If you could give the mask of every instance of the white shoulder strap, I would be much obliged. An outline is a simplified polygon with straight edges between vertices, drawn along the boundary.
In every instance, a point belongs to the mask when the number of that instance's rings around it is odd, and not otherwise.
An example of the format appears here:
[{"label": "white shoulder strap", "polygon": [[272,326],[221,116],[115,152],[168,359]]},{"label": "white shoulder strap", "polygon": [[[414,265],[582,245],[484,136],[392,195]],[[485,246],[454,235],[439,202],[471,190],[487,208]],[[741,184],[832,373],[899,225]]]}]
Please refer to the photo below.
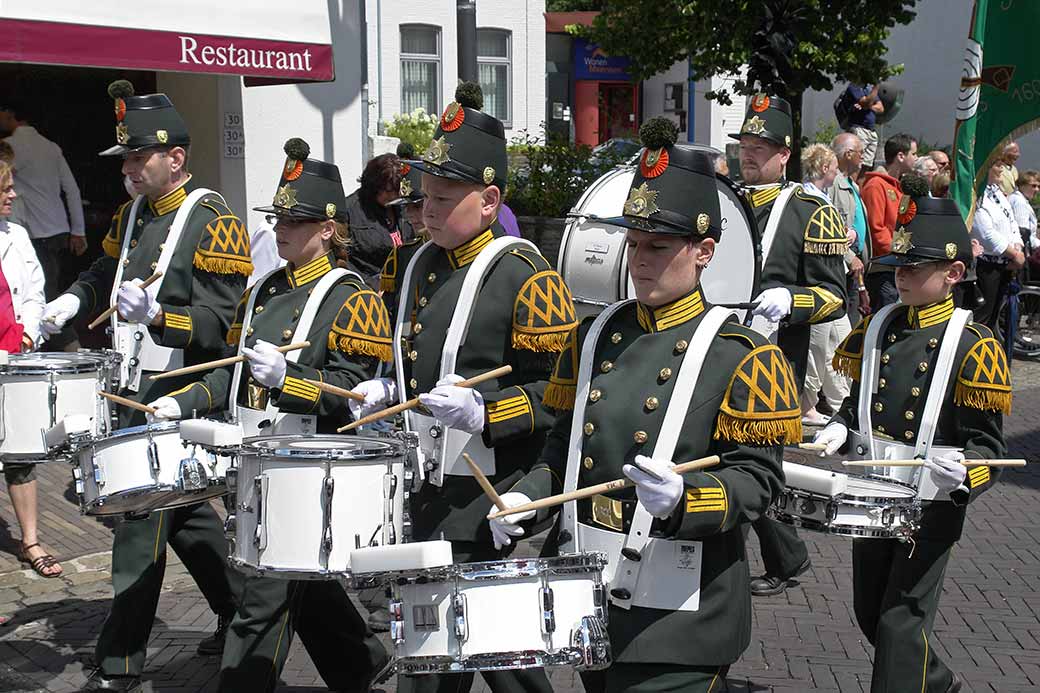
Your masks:
[{"label": "white shoulder strap", "polygon": [[770,211],[770,215],[765,228],[762,238],[762,260],[764,264],[768,258],[773,240],[782,216],[790,198],[799,186],[796,184],[788,184],[780,193],[776,201]]},{"label": "white shoulder strap", "polygon": [[[431,241],[427,241],[414,254],[405,270],[401,283],[401,288],[397,295],[397,310],[395,324],[393,345],[395,376],[399,392],[406,392],[404,377],[404,355],[402,349],[402,341],[410,335],[410,316],[413,300],[412,293],[413,278],[421,258],[437,247]],[[405,429],[410,431],[406,417],[405,424]]]},{"label": "white shoulder strap", "polygon": [[915,457],[927,458],[931,450],[947,388],[955,366],[955,359],[962,333],[972,316],[971,311],[957,308],[948,322],[944,332],[921,420],[915,447]]},{"label": "white shoulder strap", "polygon": [[127,256],[130,250],[133,231],[136,219],[141,206],[146,200],[145,195],[138,195],[134,200],[131,207],[127,225],[122,240],[119,260],[117,264],[113,285],[110,296],[110,304],[114,304],[119,287],[122,282],[123,270]]},{"label": "white shoulder strap", "polygon": [[871,402],[878,389],[880,365],[881,339],[887,326],[895,316],[895,311],[904,307],[900,302],[882,307],[874,316],[868,325],[863,338],[859,399],[857,403],[857,409],[860,435],[870,442],[870,457],[876,459],[872,432],[871,413]]}]

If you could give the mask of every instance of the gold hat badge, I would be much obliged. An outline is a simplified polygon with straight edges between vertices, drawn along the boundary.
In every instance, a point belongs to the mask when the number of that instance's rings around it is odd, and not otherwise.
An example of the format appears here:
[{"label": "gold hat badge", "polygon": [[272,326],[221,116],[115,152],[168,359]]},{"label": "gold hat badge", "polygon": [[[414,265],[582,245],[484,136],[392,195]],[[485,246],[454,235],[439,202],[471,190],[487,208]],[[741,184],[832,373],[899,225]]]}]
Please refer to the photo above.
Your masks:
[{"label": "gold hat badge", "polygon": [[277,190],[273,200],[273,206],[290,209],[298,204],[296,190],[292,188],[288,185],[284,185]]},{"label": "gold hat badge", "polygon": [[756,115],[746,121],[741,129],[741,134],[759,135],[765,131],[766,124],[763,119]]},{"label": "gold hat badge", "polygon": [[906,230],[904,226],[895,232],[891,246],[892,253],[906,254],[912,247],[912,233]]},{"label": "gold hat badge", "polygon": [[452,145],[446,141],[443,136],[432,141],[423,156],[424,161],[439,166],[450,161],[449,151]]},{"label": "gold hat badge", "polygon": [[647,218],[660,210],[656,203],[659,192],[649,189],[647,183],[644,182],[637,188],[631,190],[628,198],[623,208],[624,214],[643,218]]}]

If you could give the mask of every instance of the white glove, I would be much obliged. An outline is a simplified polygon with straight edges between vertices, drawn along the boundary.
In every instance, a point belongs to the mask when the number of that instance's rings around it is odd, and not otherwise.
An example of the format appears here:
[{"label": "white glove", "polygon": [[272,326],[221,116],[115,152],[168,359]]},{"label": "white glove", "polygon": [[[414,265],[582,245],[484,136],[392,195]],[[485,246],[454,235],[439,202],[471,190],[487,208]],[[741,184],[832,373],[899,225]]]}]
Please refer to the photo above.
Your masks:
[{"label": "white glove", "polygon": [[150,324],[160,310],[160,305],[152,295],[145,290],[140,288],[141,280],[136,279],[132,281],[126,281],[121,284],[117,293],[117,309],[120,316],[126,321],[132,323]]},{"label": "white glove", "polygon": [[684,490],[684,479],[671,469],[675,466],[671,461],[658,460],[642,455],[637,455],[635,461],[646,469],[661,477],[659,481],[652,477],[633,465],[625,464],[622,469],[623,473],[636,484],[637,498],[651,515],[660,519],[665,519],[671,514],[682,498]]},{"label": "white glove", "polygon": [[449,374],[440,380],[431,392],[419,396],[420,402],[429,410],[432,415],[447,426],[472,434],[480,433],[484,429],[485,419],[485,411],[482,395],[474,388],[456,387],[455,383],[460,382],[464,379],[456,374]]},{"label": "white glove", "polygon": [[[512,543],[512,538],[517,538],[525,535],[525,530],[521,527],[517,523],[533,518],[536,513],[534,509],[488,520],[493,539],[495,548],[499,550]],[[532,502],[528,496],[519,492],[508,492],[500,496],[506,506],[510,508]],[[497,507],[491,506],[489,515],[497,511]]]},{"label": "white glove", "polygon": [[938,490],[948,493],[955,491],[964,486],[964,481],[967,474],[967,468],[963,463],[965,459],[963,453],[953,451],[924,460],[923,465],[930,470],[932,480]]},{"label": "white glove", "polygon": [[790,315],[793,301],[791,292],[783,287],[775,287],[761,292],[754,300],[759,305],[752,311],[754,315],[761,315],[771,322],[777,322]]},{"label": "white glove", "polygon": [[353,388],[352,392],[365,396],[364,402],[357,402],[348,398],[348,406],[354,419],[356,420],[380,410],[397,400],[397,391],[396,382],[390,378],[378,378],[371,380],[363,381]]},{"label": "white glove", "polygon": [[277,350],[274,345],[259,339],[252,348],[242,347],[242,353],[248,361],[253,379],[262,386],[269,388],[280,388],[284,383],[287,368],[285,356]]},{"label": "white glove", "polygon": [[149,403],[148,405],[158,410],[154,413],[146,413],[146,419],[148,423],[153,423],[171,420],[179,420],[182,416],[181,408],[177,400],[171,397],[163,396]]},{"label": "white glove", "polygon": [[41,320],[41,329],[45,339],[59,333],[67,322],[77,314],[82,306],[79,298],[73,294],[65,293],[46,304]]},{"label": "white glove", "polygon": [[824,428],[818,431],[813,438],[813,443],[822,444],[827,447],[819,453],[821,457],[835,454],[840,448],[846,444],[848,437],[848,429],[844,424],[835,421],[827,424]]}]

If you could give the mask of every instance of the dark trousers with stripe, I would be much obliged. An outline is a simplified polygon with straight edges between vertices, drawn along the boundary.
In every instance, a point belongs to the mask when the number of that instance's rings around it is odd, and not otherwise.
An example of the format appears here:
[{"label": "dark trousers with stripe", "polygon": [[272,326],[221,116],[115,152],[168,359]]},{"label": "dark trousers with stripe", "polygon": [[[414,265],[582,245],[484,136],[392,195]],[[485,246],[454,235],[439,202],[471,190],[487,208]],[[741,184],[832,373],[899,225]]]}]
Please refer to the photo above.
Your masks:
[{"label": "dark trousers with stripe", "polygon": [[95,649],[96,662],[105,675],[140,675],[144,666],[147,645],[154,620],[167,560],[167,543],[173,548],[200,588],[211,609],[220,616],[233,616],[242,586],[242,576],[230,568],[227,562],[228,551],[221,520],[209,502],[176,509],[153,512],[144,518],[122,521],[116,526],[112,554],[112,576],[114,598]]},{"label": "dark trousers with stripe", "polygon": [[945,693],[952,680],[952,673],[936,654],[931,642],[933,625],[941,593],[945,568],[954,542],[919,538],[911,551],[911,545],[888,539],[854,539],[853,547],[854,610],[860,629],[875,648],[871,693]]},{"label": "dark trousers with stripe", "polygon": [[586,693],[717,693],[727,689],[725,678],[729,667],[696,667],[666,664],[616,663],[607,669],[599,671],[583,672],[581,677]]},{"label": "dark trousers with stripe", "polygon": [[220,692],[225,693],[260,693],[274,690],[287,657],[294,634],[299,635],[319,673],[331,691],[367,693],[373,678],[389,660],[386,650],[358,612],[341,584],[335,581],[293,581],[262,577],[248,577],[241,601],[228,633],[221,666]]}]

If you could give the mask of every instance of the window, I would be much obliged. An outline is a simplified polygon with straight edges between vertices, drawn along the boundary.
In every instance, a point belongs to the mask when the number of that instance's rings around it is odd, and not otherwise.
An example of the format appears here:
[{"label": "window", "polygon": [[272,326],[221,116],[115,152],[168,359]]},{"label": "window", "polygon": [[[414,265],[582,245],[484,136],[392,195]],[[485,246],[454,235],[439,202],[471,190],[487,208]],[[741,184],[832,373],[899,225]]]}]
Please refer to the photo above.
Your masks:
[{"label": "window", "polygon": [[484,111],[502,121],[509,128],[511,123],[511,36],[509,31],[494,29],[477,29],[477,47],[479,80],[484,96]]},{"label": "window", "polygon": [[441,49],[440,28],[431,26],[407,25],[401,27],[401,113],[408,113],[420,107],[432,114],[437,114],[441,111],[439,93]]}]

